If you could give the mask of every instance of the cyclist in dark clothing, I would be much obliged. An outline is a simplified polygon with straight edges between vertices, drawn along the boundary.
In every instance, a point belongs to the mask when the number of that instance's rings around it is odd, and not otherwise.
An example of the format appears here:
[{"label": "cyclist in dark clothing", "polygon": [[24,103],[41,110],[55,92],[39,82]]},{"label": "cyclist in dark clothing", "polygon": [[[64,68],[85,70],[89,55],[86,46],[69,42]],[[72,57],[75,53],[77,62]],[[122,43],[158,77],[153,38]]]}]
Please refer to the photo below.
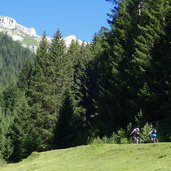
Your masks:
[{"label": "cyclist in dark clothing", "polygon": [[140,130],[137,126],[137,128],[134,128],[130,135],[132,135],[133,140],[136,144],[140,143]]}]

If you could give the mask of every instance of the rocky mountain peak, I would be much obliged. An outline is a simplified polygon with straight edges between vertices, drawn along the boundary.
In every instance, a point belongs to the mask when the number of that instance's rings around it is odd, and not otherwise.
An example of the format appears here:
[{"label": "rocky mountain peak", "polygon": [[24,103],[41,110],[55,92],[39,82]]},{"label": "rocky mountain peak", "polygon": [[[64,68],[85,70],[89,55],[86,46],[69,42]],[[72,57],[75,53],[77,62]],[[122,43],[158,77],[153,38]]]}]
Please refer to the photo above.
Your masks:
[{"label": "rocky mountain peak", "polygon": [[[28,47],[34,51],[36,51],[36,50],[39,45],[40,39],[41,41],[41,36],[37,35],[36,31],[33,27],[29,28],[27,27],[17,23],[16,20],[10,17],[6,16],[0,16],[0,32],[2,32],[6,33],[13,38],[14,41],[20,41],[21,43],[24,47]],[[72,41],[78,41],[79,44],[83,43],[82,42],[81,40],[77,39],[77,37],[73,35],[71,35],[63,38],[67,47],[69,47]],[[50,42],[52,38],[48,37],[47,38]]]},{"label": "rocky mountain peak", "polygon": [[0,16],[0,27],[8,29],[11,29],[21,31],[26,34],[29,34],[27,35],[37,37],[36,30],[32,27],[33,28],[28,28],[24,26],[17,23],[16,20],[10,17],[6,16]]}]

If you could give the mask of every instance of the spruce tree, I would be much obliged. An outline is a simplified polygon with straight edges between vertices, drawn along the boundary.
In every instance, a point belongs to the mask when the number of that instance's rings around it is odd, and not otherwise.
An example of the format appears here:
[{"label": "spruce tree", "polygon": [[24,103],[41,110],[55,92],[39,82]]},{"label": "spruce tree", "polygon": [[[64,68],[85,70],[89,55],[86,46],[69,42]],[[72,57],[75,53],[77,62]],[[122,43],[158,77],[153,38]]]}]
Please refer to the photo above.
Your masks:
[{"label": "spruce tree", "polygon": [[49,149],[51,147],[53,140],[53,130],[55,126],[56,118],[55,112],[56,108],[56,103],[54,100],[51,85],[52,87],[51,66],[51,62],[48,53],[49,46],[45,33],[44,33],[38,49],[37,52],[34,65],[32,69],[32,73],[30,76],[30,80],[29,87],[26,93],[28,99],[28,103],[30,110],[31,118],[32,122],[30,126],[32,130],[30,131],[31,135],[34,140],[32,144],[34,150],[38,150],[40,151]]},{"label": "spruce tree", "polygon": [[[26,151],[27,147],[24,147],[24,144],[28,135],[30,120],[30,118],[28,112],[27,101],[24,95],[24,92],[20,91],[17,87],[9,87],[3,92],[2,97],[1,110],[2,108],[2,117],[1,124],[2,132],[1,136],[3,137],[1,141],[7,141],[1,144],[6,143],[6,146],[3,147],[2,153],[4,157],[6,160],[15,162],[18,161],[29,154],[30,154],[30,151]],[[10,150],[7,154],[7,150]],[[9,145],[10,145],[10,149],[9,149]]]},{"label": "spruce tree", "polygon": [[130,99],[132,95],[129,86],[128,81],[127,83],[129,73],[128,70],[129,66],[129,62],[131,59],[131,54],[133,50],[132,45],[133,40],[136,33],[136,27],[135,23],[138,17],[138,13],[136,16],[133,12],[135,8],[136,10],[136,5],[130,0],[125,0],[115,4],[114,2],[114,7],[112,11],[113,12],[110,16],[111,18],[109,22],[111,29],[106,35],[105,38],[107,42],[104,52],[100,55],[99,60],[98,69],[99,67],[99,80],[98,85],[99,96],[96,103],[97,105],[97,118],[96,116],[100,136],[106,135],[111,136],[112,132],[120,127],[124,127],[134,118],[132,114],[135,106],[134,102],[132,103]]},{"label": "spruce tree", "polygon": [[62,100],[62,96],[65,91],[66,85],[65,87],[66,81],[65,73],[66,67],[66,47],[62,38],[62,33],[58,30],[55,34],[49,49],[50,66],[49,69],[50,73],[49,77],[51,77],[51,83],[52,95],[55,101],[55,112],[59,112],[59,110]]},{"label": "spruce tree", "polygon": [[152,58],[151,67],[149,73],[150,74],[152,79],[149,80],[149,85],[151,92],[151,98],[149,98],[149,104],[147,110],[149,110],[152,112],[148,115],[148,119],[149,119],[156,123],[157,121],[161,134],[162,140],[165,140],[170,141],[170,132],[171,128],[170,127],[171,117],[170,98],[171,94],[170,87],[171,84],[170,79],[170,75],[171,71],[170,68],[171,60],[170,56],[171,50],[170,46],[171,36],[171,23],[170,18],[171,10],[170,3],[168,2],[167,1],[163,7],[164,12],[162,16],[163,20],[161,20],[164,25],[164,33],[160,37],[159,41],[156,41],[152,50],[151,55],[152,53]]},{"label": "spruce tree", "polygon": [[133,72],[129,75],[133,81],[132,82],[132,87],[134,87],[134,92],[138,95],[137,100],[137,106],[143,110],[146,115],[145,118],[148,120],[154,121],[158,118],[154,116],[156,111],[152,108],[153,104],[151,104],[151,99],[153,99],[153,94],[151,91],[151,87],[150,83],[153,78],[152,74],[151,73],[150,74],[151,70],[152,63],[154,59],[152,52],[155,48],[155,44],[157,44],[164,33],[164,27],[165,24],[163,19],[165,18],[165,7],[166,1],[164,1],[158,0],[154,2],[149,0],[143,2],[143,3],[141,11],[141,15],[139,16],[138,25],[138,34],[136,38],[134,40],[134,51],[132,55],[132,60],[130,63],[130,67],[132,71]]}]

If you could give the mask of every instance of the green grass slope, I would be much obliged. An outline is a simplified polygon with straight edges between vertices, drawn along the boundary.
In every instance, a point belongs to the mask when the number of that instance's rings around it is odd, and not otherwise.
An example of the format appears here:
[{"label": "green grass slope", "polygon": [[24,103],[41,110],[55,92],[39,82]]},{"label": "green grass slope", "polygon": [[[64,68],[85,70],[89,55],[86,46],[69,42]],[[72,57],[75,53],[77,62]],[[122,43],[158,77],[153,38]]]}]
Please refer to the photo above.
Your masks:
[{"label": "green grass slope", "polygon": [[120,145],[106,144],[102,144],[83,146],[61,150],[56,150],[45,152],[38,153],[34,152],[26,159],[18,163],[14,164],[9,164],[4,166],[0,168],[0,171],[171,171],[171,143],[160,143],[156,144],[134,144]]}]

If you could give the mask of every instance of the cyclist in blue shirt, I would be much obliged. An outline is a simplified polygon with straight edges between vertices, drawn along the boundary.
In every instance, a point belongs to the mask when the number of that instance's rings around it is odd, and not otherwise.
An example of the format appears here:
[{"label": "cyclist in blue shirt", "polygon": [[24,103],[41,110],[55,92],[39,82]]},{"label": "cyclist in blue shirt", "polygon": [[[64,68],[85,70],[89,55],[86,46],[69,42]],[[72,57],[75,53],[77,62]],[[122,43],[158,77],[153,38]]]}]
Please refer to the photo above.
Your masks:
[{"label": "cyclist in blue shirt", "polygon": [[151,142],[154,142],[152,143],[157,142],[158,142],[157,137],[157,131],[154,129],[150,131],[148,135],[149,135]]}]

